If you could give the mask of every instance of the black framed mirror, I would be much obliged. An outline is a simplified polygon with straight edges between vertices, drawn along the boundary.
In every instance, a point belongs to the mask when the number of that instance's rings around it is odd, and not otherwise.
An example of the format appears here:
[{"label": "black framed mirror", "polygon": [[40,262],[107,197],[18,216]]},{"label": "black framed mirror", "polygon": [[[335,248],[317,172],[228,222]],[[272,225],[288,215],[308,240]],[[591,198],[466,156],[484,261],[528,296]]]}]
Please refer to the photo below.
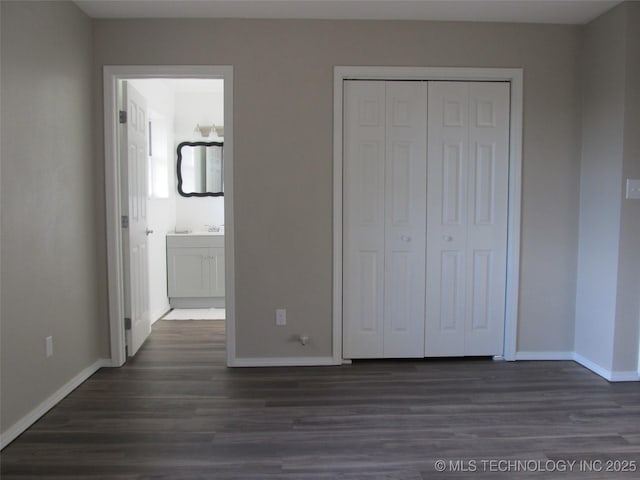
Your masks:
[{"label": "black framed mirror", "polygon": [[223,142],[181,142],[177,148],[177,169],[178,191],[181,196],[189,197],[224,196],[223,167]]}]

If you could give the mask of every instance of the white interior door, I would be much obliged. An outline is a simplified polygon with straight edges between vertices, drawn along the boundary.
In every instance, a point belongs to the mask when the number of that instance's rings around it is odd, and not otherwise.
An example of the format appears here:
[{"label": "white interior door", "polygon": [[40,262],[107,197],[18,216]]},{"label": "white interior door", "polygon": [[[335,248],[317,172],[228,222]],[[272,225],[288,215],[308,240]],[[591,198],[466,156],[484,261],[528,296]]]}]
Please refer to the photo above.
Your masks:
[{"label": "white interior door", "polygon": [[122,129],[123,138],[122,145],[123,205],[123,215],[128,215],[128,229],[123,229],[125,292],[125,316],[131,319],[131,328],[126,331],[128,355],[133,357],[150,333],[151,327],[149,312],[149,289],[147,236],[150,232],[147,226],[147,115],[145,99],[128,82],[123,82],[123,101],[127,114],[126,121]]},{"label": "white interior door", "polygon": [[424,352],[425,256],[425,214],[427,161],[426,139],[427,117],[427,87],[425,82],[395,81],[386,83],[386,134],[385,205],[385,279],[383,356],[392,358],[413,357],[422,357]]},{"label": "white interior door", "polygon": [[344,224],[343,351],[344,358],[407,357],[424,356],[424,292],[426,169],[426,85],[420,82],[349,81],[345,83],[344,126],[344,163],[343,220]]},{"label": "white interior door", "polygon": [[425,356],[501,355],[503,351],[505,298],[508,183],[509,84],[493,82],[430,82],[429,86],[427,240],[427,259]]},{"label": "white interior door", "polygon": [[374,358],[383,356],[383,349],[385,225],[385,122],[385,81],[360,82],[356,81],[346,81],[344,87],[344,98],[343,229],[343,352],[344,358]]},{"label": "white interior door", "polygon": [[464,355],[465,319],[465,300],[466,284],[464,280],[466,259],[468,160],[468,137],[469,99],[468,84],[464,82],[436,83],[429,84],[428,156],[427,243],[426,316],[425,356]]}]

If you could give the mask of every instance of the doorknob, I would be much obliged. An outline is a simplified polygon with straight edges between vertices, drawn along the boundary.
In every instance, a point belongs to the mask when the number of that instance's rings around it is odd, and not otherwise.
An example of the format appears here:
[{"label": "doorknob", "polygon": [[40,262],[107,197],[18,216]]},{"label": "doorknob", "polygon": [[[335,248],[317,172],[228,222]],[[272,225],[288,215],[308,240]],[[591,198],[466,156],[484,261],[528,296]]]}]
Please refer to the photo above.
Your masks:
[{"label": "doorknob", "polygon": [[154,231],[151,229],[146,229],[146,234],[147,236],[153,233]]},{"label": "doorknob", "polygon": [[448,235],[444,235],[446,236],[443,236],[443,240],[447,242],[451,242],[453,239],[453,237]]},{"label": "doorknob", "polygon": [[409,242],[411,241],[411,237],[406,235],[402,235],[400,238],[401,240],[405,242]]}]

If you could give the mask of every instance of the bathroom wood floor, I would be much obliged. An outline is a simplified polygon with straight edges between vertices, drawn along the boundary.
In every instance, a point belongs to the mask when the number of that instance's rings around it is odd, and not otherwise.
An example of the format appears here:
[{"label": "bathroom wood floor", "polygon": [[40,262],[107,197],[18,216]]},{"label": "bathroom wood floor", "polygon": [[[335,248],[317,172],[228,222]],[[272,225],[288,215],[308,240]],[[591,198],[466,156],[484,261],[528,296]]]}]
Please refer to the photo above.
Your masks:
[{"label": "bathroom wood floor", "polygon": [[[365,361],[338,367],[227,369],[225,365],[223,321],[159,321],[137,357],[120,369],[101,369],[1,453],[1,479],[152,479],[156,480],[229,479],[349,480],[354,479],[509,478],[639,478],[639,472],[615,472],[640,468],[640,383],[611,384],[573,362],[495,362],[483,359]],[[438,459],[445,460],[445,472],[437,472]],[[529,460],[518,464],[507,460]]]}]

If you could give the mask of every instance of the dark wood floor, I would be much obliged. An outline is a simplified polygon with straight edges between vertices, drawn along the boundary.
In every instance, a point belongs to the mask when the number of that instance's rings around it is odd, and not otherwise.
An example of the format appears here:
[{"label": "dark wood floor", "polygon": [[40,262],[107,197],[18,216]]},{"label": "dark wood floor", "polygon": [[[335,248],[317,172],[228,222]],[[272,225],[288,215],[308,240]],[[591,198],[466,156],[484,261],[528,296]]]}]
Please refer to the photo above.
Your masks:
[{"label": "dark wood floor", "polygon": [[[497,362],[481,359],[397,361],[367,361],[339,367],[228,369],[224,366],[224,334],[222,322],[196,321],[158,321],[152,335],[135,359],[120,369],[101,369],[1,453],[1,479],[236,479],[345,480],[453,478],[640,478],[639,472],[606,472],[624,467],[640,469],[640,383],[611,384],[572,362]],[[445,472],[436,472],[437,459],[445,460]]]}]

